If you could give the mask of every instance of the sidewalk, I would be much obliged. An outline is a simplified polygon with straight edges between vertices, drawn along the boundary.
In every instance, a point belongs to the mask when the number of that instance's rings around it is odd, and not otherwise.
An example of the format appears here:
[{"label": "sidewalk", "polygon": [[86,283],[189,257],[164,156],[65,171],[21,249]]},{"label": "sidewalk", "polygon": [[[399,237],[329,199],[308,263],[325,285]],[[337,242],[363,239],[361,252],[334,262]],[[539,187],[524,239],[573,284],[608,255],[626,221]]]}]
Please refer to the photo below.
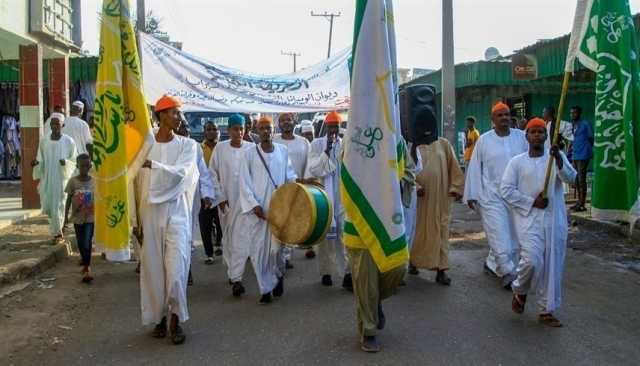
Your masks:
[{"label": "sidewalk", "polygon": [[39,215],[41,211],[38,209],[33,210],[27,209],[22,209],[22,201],[19,181],[2,181],[0,184],[0,230],[19,222]]}]

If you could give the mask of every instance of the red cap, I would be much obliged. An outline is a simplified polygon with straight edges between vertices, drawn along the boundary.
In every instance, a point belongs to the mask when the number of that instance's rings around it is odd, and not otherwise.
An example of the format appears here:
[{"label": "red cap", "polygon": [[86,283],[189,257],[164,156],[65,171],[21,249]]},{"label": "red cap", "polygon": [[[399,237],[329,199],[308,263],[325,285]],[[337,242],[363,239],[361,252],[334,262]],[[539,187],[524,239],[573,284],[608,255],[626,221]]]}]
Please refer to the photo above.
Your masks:
[{"label": "red cap", "polygon": [[339,125],[342,121],[342,119],[340,115],[335,111],[331,111],[326,115],[324,123],[328,125]]}]

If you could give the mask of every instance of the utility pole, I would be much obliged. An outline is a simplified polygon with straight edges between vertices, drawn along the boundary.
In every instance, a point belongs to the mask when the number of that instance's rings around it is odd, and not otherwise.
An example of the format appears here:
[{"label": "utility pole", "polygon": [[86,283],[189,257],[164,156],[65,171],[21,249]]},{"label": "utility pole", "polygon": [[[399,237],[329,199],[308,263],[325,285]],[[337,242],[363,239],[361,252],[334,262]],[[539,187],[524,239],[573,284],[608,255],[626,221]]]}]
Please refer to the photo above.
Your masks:
[{"label": "utility pole", "polygon": [[330,24],[329,35],[327,58],[330,58],[331,54],[332,32],[333,26],[333,22],[335,17],[339,17],[341,16],[341,12],[335,13],[329,13],[325,11],[325,12],[321,14],[319,13],[317,14],[312,11],[311,12],[311,16],[314,17],[323,17],[328,20]]},{"label": "utility pole", "polygon": [[457,147],[456,116],[455,117],[456,104],[454,50],[453,19],[453,13],[452,0],[442,0],[443,17],[442,22],[443,26],[442,31],[442,67],[441,71],[442,77],[442,129],[444,137],[449,140],[452,146]]},{"label": "utility pole", "polygon": [[145,14],[146,16],[145,0],[137,0],[137,8],[136,12],[137,18],[136,23],[136,27],[139,32],[144,32],[146,27]]},{"label": "utility pole", "polygon": [[291,56],[293,59],[293,72],[295,73],[297,70],[297,57],[302,55],[300,53],[292,52],[287,52],[281,51],[281,54],[287,56]]}]

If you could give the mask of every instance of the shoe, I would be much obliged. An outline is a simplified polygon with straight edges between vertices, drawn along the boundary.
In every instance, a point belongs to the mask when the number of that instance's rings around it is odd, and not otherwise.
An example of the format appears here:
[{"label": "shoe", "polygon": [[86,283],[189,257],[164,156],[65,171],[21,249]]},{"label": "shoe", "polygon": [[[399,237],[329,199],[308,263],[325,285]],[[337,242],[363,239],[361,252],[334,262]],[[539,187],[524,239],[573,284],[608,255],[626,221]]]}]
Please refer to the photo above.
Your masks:
[{"label": "shoe", "polygon": [[486,264],[486,262],[485,261],[483,268],[484,273],[488,275],[493,277],[497,277],[496,273]]},{"label": "shoe", "polygon": [[419,275],[420,272],[419,271],[416,267],[410,264],[409,267],[408,273],[412,275]]},{"label": "shoe", "polygon": [[272,302],[272,297],[271,293],[265,293],[267,294],[263,294],[260,299],[259,302],[260,305],[264,305],[268,304]]},{"label": "shoe", "polygon": [[157,338],[162,338],[166,337],[167,333],[166,321],[167,323],[166,317],[163,317],[160,323],[156,325],[154,329],[151,334],[152,337]]},{"label": "shoe", "polygon": [[384,328],[386,324],[386,318],[383,311],[381,304],[380,302],[378,305],[378,318],[377,329],[381,330],[384,329]]},{"label": "shoe", "polygon": [[502,285],[505,290],[512,291],[512,282],[517,278],[512,274],[508,274],[502,277]]},{"label": "shoe", "polygon": [[376,336],[364,336],[362,341],[361,344],[361,349],[365,352],[372,353],[376,353],[380,351],[380,346],[377,340]]},{"label": "shoe", "polygon": [[222,245],[219,244],[215,245],[216,248],[214,252],[214,255],[218,256],[222,256],[223,254],[223,250],[222,252],[221,246]]},{"label": "shoe", "polygon": [[323,286],[332,286],[333,284],[332,280],[331,275],[323,275],[322,278],[321,282]]},{"label": "shoe", "polygon": [[310,249],[305,252],[305,256],[307,259],[311,259],[315,258],[316,254],[314,250],[312,249]]},{"label": "shoe", "polygon": [[348,291],[353,292],[353,286],[352,277],[350,273],[346,273],[343,279],[342,286],[342,287]]},{"label": "shoe", "polygon": [[447,275],[445,271],[437,271],[436,280],[436,282],[442,285],[446,286],[450,286],[451,284],[451,280]]},{"label": "shoe", "polygon": [[183,330],[182,329],[179,325],[176,325],[176,327],[173,331],[171,335],[171,340],[174,345],[179,345],[184,343],[186,339],[186,335],[185,335]]},{"label": "shoe", "polygon": [[232,295],[235,297],[239,297],[243,294],[245,293],[245,289],[242,284],[242,283],[238,281],[239,282],[234,282],[232,286]]},{"label": "shoe", "polygon": [[551,327],[558,328],[563,326],[563,324],[556,318],[550,313],[545,313],[547,314],[540,314],[539,317],[538,321],[542,324]]},{"label": "shoe", "polygon": [[283,295],[284,289],[284,277],[280,277],[279,279],[278,277],[278,282],[276,286],[273,290],[272,293],[274,297],[280,297]]},{"label": "shoe", "polygon": [[285,268],[288,269],[293,269],[294,267],[290,262],[289,260],[286,260],[285,264]]},{"label": "shoe", "polygon": [[214,264],[214,260],[213,257],[207,257],[204,262],[206,265],[210,265]]}]

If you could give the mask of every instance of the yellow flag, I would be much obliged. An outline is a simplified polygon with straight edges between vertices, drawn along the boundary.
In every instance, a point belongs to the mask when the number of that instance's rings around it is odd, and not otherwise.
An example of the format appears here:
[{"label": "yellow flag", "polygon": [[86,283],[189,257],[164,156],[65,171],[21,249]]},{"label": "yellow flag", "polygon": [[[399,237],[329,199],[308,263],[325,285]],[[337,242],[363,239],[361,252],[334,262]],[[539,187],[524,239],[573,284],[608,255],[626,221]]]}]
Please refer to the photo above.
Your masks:
[{"label": "yellow flag", "polygon": [[129,260],[130,221],[129,200],[134,198],[129,195],[128,182],[132,177],[132,165],[151,130],[148,112],[142,90],[140,63],[136,43],[135,35],[130,18],[129,0],[103,0],[95,106],[94,110],[93,145],[93,154],[94,176],[96,181],[95,204],[95,214],[96,244],[102,247],[110,260]]}]

